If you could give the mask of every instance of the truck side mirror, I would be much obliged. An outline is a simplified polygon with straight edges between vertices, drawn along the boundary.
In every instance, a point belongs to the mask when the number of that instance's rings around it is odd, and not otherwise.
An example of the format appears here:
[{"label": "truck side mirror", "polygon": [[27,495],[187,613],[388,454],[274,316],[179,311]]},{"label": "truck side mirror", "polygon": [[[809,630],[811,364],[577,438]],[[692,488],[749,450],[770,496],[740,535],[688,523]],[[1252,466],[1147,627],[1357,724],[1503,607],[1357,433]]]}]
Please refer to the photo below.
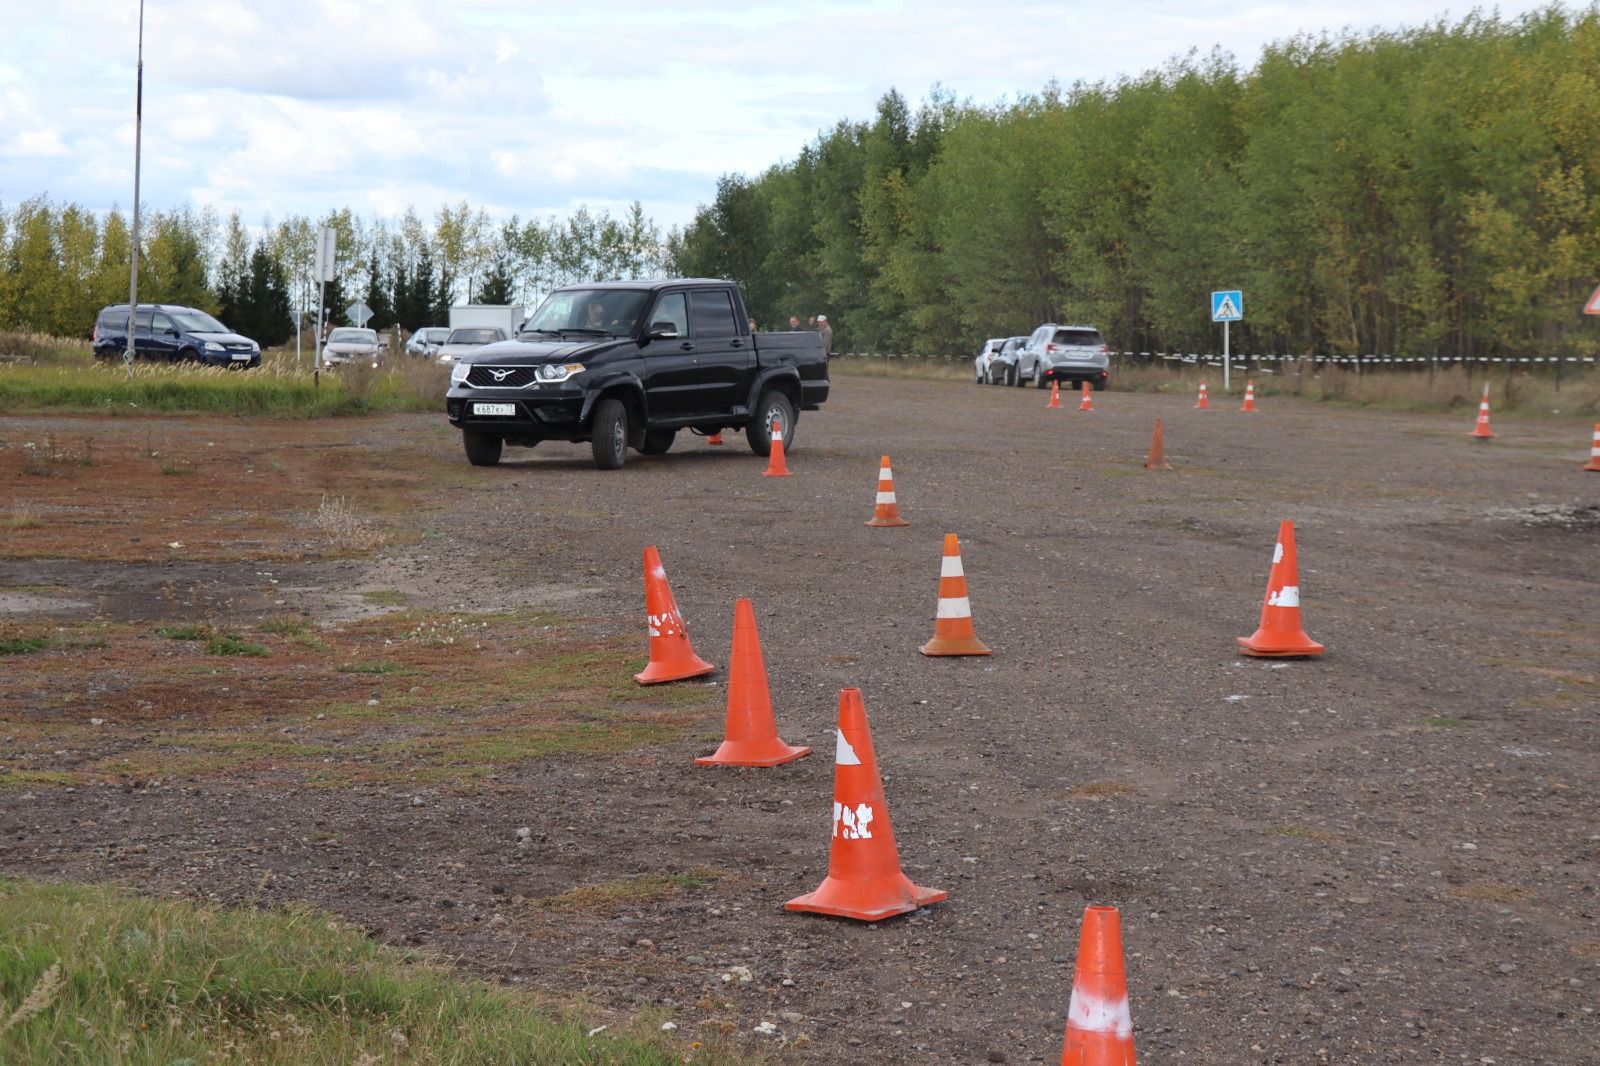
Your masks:
[{"label": "truck side mirror", "polygon": [[676,323],[667,320],[660,320],[651,323],[649,334],[651,339],[671,339],[679,336]]}]

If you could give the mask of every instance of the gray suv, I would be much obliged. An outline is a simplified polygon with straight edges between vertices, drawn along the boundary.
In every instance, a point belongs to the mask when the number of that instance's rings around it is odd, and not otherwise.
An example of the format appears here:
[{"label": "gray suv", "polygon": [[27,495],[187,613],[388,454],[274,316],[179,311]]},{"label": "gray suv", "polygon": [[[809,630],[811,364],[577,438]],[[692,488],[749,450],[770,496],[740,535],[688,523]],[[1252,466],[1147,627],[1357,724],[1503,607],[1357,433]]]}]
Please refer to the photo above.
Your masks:
[{"label": "gray suv", "polygon": [[1049,381],[1058,381],[1075,387],[1085,380],[1097,391],[1103,390],[1109,378],[1109,348],[1096,328],[1090,326],[1047,323],[1038,327],[1029,337],[1018,354],[1014,383],[1020,387],[1030,382],[1042,390]]}]

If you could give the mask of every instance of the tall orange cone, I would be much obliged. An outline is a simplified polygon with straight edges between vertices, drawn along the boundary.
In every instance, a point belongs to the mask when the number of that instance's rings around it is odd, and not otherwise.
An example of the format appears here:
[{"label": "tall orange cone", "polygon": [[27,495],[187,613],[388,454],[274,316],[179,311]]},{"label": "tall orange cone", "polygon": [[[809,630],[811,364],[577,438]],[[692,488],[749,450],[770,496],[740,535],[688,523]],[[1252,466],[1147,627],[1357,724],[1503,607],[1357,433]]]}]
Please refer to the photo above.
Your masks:
[{"label": "tall orange cone", "polygon": [[947,891],[918,887],[902,872],[859,688],[842,689],[840,693],[829,873],[816,890],[786,902],[785,909],[871,921],[893,917],[948,898]]},{"label": "tall orange cone", "polygon": [[1471,435],[1474,439],[1492,439],[1494,435],[1490,427],[1489,385],[1485,384],[1479,407],[1474,430]]},{"label": "tall orange cone", "polygon": [[643,549],[647,616],[650,639],[650,663],[644,671],[634,676],[639,684],[663,683],[713,673],[715,667],[701,659],[694,653],[656,548],[652,546]]},{"label": "tall orange cone", "polygon": [[1059,380],[1052,380],[1051,385],[1051,398],[1046,409],[1061,409],[1059,390]]},{"label": "tall orange cone", "polygon": [[1282,521],[1258,628],[1250,637],[1236,638],[1245,653],[1252,656],[1274,658],[1310,657],[1321,655],[1325,650],[1323,645],[1312,640],[1302,628],[1297,561],[1293,522]]},{"label": "tall orange cone", "polygon": [[1248,381],[1243,402],[1240,410],[1243,412],[1254,412],[1257,410],[1255,400],[1255,393],[1253,381]]},{"label": "tall orange cone", "polygon": [[1198,398],[1194,408],[1201,410],[1209,409],[1209,404],[1207,390],[1207,386],[1204,381],[1199,384]]},{"label": "tall orange cone", "polygon": [[726,709],[725,739],[713,755],[695,759],[697,765],[719,765],[757,767],[771,767],[794,761],[811,753],[812,748],[789,746],[777,736],[767,679],[752,604],[748,598],[736,601]]},{"label": "tall orange cone", "polygon": [[763,476],[770,477],[784,477],[791,476],[785,460],[783,445],[783,431],[782,424],[778,419],[774,419],[771,424],[771,441],[769,455],[769,465]]},{"label": "tall orange cone", "polygon": [[882,455],[881,460],[874,517],[864,524],[870,527],[904,527],[910,524],[900,516],[898,510],[889,455]]},{"label": "tall orange cone", "polygon": [[976,636],[971,616],[971,611],[957,535],[952,533],[945,536],[934,638],[919,649],[925,656],[968,656],[993,654]]},{"label": "tall orange cone", "polygon": [[1150,448],[1145,468],[1149,470],[1171,470],[1172,468],[1165,456],[1162,423],[1160,419],[1156,419]]},{"label": "tall orange cone", "polygon": [[707,436],[707,444],[715,446],[720,446],[724,444],[721,429]]},{"label": "tall orange cone", "polygon": [[1091,398],[1091,391],[1090,383],[1085,379],[1081,384],[1081,397],[1080,404],[1078,408],[1079,411],[1092,411],[1094,410]]},{"label": "tall orange cone", "polygon": [[1588,463],[1580,469],[1587,471],[1600,472],[1600,423],[1597,423],[1594,429],[1591,451]]},{"label": "tall orange cone", "polygon": [[1120,915],[1114,906],[1089,906],[1084,913],[1060,1066],[1136,1066],[1123,951],[1120,934]]}]

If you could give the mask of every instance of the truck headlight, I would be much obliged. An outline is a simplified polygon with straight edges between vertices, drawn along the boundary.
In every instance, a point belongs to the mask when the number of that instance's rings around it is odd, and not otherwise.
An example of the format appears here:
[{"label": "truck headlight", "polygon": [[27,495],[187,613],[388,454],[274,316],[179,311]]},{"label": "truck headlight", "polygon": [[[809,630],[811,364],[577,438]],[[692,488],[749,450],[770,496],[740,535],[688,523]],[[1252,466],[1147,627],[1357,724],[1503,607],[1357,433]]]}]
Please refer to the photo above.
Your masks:
[{"label": "truck headlight", "polygon": [[564,382],[573,376],[584,371],[586,367],[582,364],[567,364],[563,365],[547,364],[539,367],[537,374],[538,378],[541,382],[552,383]]},{"label": "truck headlight", "polygon": [[450,380],[452,385],[456,385],[465,381],[471,369],[471,364],[462,361],[458,361],[451,364]]}]

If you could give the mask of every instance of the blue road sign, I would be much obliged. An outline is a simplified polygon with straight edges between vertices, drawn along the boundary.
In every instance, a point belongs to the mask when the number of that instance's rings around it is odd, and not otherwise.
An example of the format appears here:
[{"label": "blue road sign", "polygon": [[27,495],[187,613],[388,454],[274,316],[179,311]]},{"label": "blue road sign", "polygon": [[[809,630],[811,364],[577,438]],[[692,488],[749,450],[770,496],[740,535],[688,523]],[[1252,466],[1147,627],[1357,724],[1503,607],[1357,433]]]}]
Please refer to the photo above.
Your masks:
[{"label": "blue road sign", "polygon": [[1228,322],[1241,320],[1243,316],[1242,290],[1224,290],[1211,293],[1211,317],[1214,322]]}]

